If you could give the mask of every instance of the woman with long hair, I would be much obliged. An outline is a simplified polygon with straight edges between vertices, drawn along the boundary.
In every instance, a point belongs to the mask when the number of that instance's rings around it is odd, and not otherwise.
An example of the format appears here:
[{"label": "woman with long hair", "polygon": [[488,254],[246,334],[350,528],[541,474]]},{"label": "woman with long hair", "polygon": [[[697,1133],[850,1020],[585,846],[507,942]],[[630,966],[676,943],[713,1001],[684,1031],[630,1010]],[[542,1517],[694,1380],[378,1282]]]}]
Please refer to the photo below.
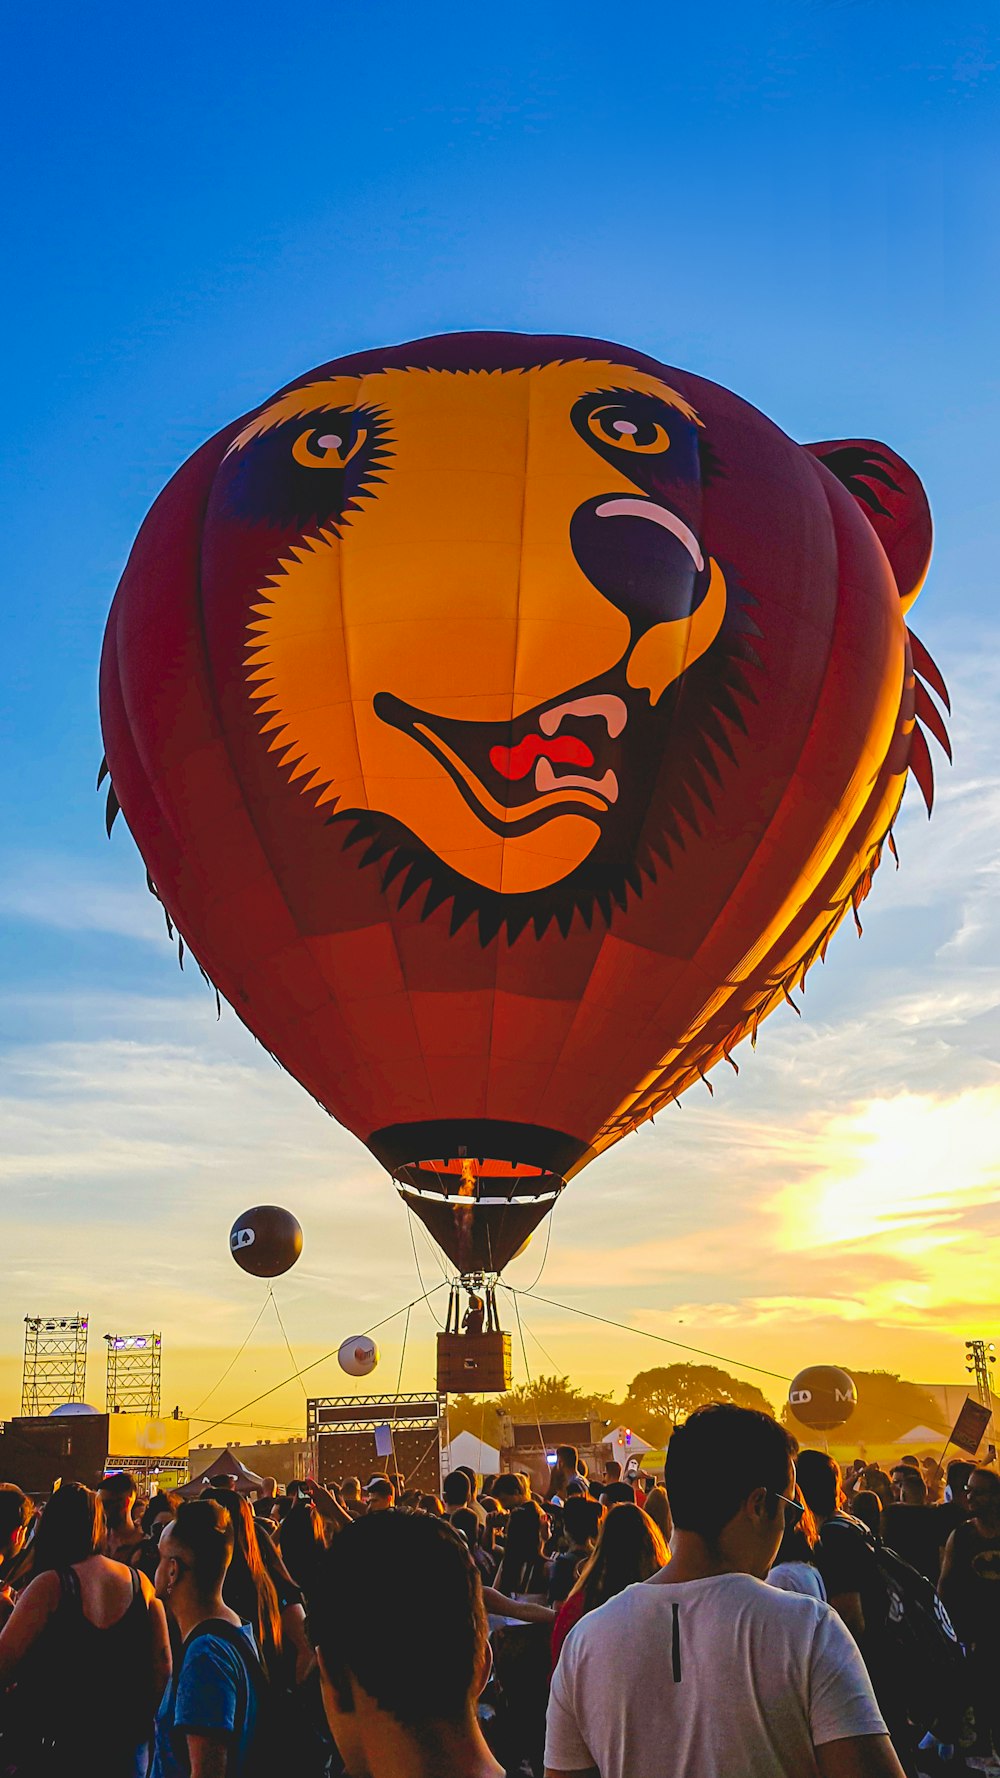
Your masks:
[{"label": "woman with long hair", "polygon": [[872,1490],[860,1489],[851,1494],[849,1512],[864,1524],[877,1540],[881,1541],[883,1508],[879,1495]]},{"label": "woman with long hair", "polygon": [[646,1495],[642,1508],[657,1526],[668,1546],[672,1533],[672,1521],[667,1493],[662,1483],[656,1483]]},{"label": "woman with long hair", "polygon": [[3,1757],[14,1770],[33,1773],[100,1772],[103,1778],[136,1778],[145,1771],[153,1716],[172,1669],[165,1613],[146,1576],[104,1555],[105,1520],[98,1494],[76,1482],[67,1482],[53,1494],[43,1510],[33,1548],[33,1578],[21,1593],[0,1637],[0,1687],[15,1683],[5,1711]]},{"label": "woman with long hair", "polygon": [[496,1590],[514,1600],[545,1605],[548,1595],[548,1576],[544,1550],[549,1526],[545,1514],[535,1501],[528,1501],[512,1510],[507,1519],[503,1556],[496,1581]]},{"label": "woman with long hair", "polygon": [[645,1511],[625,1502],[612,1506],[604,1519],[595,1548],[556,1618],[552,1634],[552,1664],[554,1668],[569,1630],[585,1615],[637,1582],[649,1579],[669,1562],[669,1550],[661,1531]]},{"label": "woman with long hair", "polygon": [[277,1543],[283,1563],[295,1585],[303,1594],[307,1604],[316,1581],[318,1568],[330,1540],[327,1524],[307,1496],[299,1495],[283,1514],[277,1537]]},{"label": "woman with long hair", "polygon": [[814,1515],[806,1504],[797,1482],[793,1489],[794,1505],[786,1503],[783,1536],[767,1578],[769,1584],[781,1590],[800,1593],[825,1601],[827,1596],[824,1582],[815,1564],[814,1553],[819,1541],[819,1528]]},{"label": "woman with long hair", "polygon": [[[525,1760],[536,1778],[542,1774],[548,1679],[547,1647],[553,1615],[547,1606],[549,1576],[544,1552],[549,1528],[547,1516],[535,1501],[524,1501],[506,1517],[504,1549],[495,1587],[483,1589],[491,1624],[491,1638],[498,1695],[493,1750],[508,1771],[518,1771]],[[521,1608],[523,1615],[507,1614],[512,1606]]]},{"label": "woman with long hair", "polygon": [[265,1566],[252,1513],[247,1502],[231,1488],[209,1489],[204,1497],[215,1500],[228,1515],[233,1525],[234,1539],[233,1555],[223,1583],[223,1600],[252,1629],[263,1664],[270,1678],[274,1679],[278,1672],[282,1646],[281,1617],[276,1588]]}]

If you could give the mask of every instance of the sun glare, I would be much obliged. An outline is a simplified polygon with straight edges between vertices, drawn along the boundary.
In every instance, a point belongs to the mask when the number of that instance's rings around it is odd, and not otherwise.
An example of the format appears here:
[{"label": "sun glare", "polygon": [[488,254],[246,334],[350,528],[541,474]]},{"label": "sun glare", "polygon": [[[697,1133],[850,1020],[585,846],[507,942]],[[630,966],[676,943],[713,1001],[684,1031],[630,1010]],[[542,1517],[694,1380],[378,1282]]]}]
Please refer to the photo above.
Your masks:
[{"label": "sun glare", "polygon": [[779,1194],[778,1206],[786,1245],[816,1247],[890,1240],[894,1253],[914,1255],[954,1243],[964,1211],[993,1200],[1000,1189],[1000,1088],[985,1087],[949,1098],[904,1094],[894,1098],[869,1101],[853,1113],[833,1120],[822,1136],[821,1151],[825,1150],[818,1172]]}]

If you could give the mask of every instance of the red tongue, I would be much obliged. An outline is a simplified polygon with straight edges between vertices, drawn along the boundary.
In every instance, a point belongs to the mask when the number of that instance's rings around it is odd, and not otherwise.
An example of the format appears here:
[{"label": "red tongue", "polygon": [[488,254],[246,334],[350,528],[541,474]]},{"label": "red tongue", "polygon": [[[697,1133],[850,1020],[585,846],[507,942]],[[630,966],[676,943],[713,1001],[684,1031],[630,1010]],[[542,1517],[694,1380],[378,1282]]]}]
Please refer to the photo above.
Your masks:
[{"label": "red tongue", "polygon": [[508,780],[522,779],[530,772],[538,757],[543,756],[553,763],[568,764],[590,769],[595,763],[591,749],[579,738],[570,735],[548,738],[532,733],[525,736],[513,749],[495,745],[490,751],[489,760],[493,769]]}]

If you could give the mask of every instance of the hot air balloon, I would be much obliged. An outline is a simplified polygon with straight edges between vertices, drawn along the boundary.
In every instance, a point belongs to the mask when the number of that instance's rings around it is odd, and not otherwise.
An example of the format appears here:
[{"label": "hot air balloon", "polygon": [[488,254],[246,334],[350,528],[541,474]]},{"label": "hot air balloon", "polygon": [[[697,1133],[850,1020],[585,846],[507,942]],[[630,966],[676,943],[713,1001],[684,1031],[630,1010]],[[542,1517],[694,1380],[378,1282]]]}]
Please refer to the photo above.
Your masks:
[{"label": "hot air balloon", "polygon": [[233,1225],[230,1235],[230,1250],[233,1258],[242,1269],[256,1277],[271,1278],[284,1274],[294,1265],[302,1252],[303,1236],[301,1226],[291,1213],[277,1206],[266,1205],[253,1208],[242,1214]]},{"label": "hot air balloon", "polygon": [[853,1380],[847,1372],[835,1366],[820,1365],[806,1368],[795,1377],[789,1388],[788,1401],[792,1413],[801,1424],[813,1430],[829,1431],[846,1424],[857,1404],[857,1391]]},{"label": "hot air balloon", "polygon": [[103,650],[100,697],[112,820],[120,805],[171,923],[219,992],[278,1061],[375,1155],[461,1274],[497,1274],[556,1203],[568,1178],[703,1079],[800,986],[843,918],[867,896],[912,770],[929,808],[934,787],[925,730],[946,746],[943,680],[906,624],[931,554],[931,518],[919,478],[891,448],[864,438],[799,446],[756,409],[717,385],[608,341],[463,333],[350,355],[305,374],[212,438],[175,475],[144,522],[113,603]]},{"label": "hot air balloon", "polygon": [[343,1342],[338,1351],[338,1363],[344,1372],[353,1377],[363,1377],[372,1373],[379,1363],[379,1347],[368,1335],[360,1335],[351,1337]]}]

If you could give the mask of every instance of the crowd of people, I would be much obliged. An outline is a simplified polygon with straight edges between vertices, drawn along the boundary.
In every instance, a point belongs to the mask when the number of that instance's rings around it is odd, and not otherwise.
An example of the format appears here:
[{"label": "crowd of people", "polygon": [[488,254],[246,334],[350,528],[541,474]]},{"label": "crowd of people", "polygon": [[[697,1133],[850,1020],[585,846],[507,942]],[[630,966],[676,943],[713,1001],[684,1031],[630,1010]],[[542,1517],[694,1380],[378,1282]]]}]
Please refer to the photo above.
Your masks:
[{"label": "crowd of people", "polygon": [[544,1491],[519,1473],[484,1477],[456,1468],[436,1495],[409,1489],[398,1475],[265,1487],[253,1504],[222,1474],[195,1500],[161,1492],[140,1506],[133,1476],[110,1474],[96,1491],[68,1481],[39,1504],[11,1484],[0,1485],[0,1778],[266,1778],[558,1778],[571,1774],[602,1778],[911,1778],[918,1772],[1000,1771],[1000,1474],[970,1463],[855,1465],[845,1475],[823,1450],[800,1450],[778,1422],[756,1411],[722,1404],[698,1409],[670,1438],[662,1481],[623,1477],[614,1463],[593,1478],[572,1447],[560,1448]]}]

